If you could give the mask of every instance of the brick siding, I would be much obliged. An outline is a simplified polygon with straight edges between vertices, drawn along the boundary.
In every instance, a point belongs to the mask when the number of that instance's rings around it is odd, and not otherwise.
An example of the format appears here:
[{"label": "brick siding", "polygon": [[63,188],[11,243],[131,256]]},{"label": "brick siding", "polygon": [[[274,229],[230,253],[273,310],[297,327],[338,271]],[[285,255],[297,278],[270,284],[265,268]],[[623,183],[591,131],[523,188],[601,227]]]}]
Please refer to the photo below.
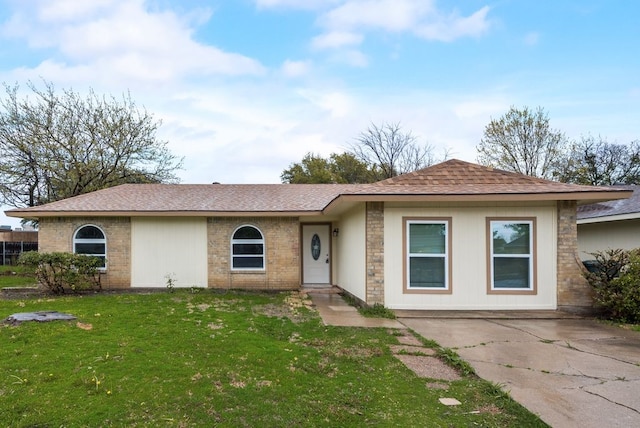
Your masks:
[{"label": "brick siding", "polygon": [[44,217],[40,219],[38,239],[40,252],[73,252],[73,235],[80,226],[91,224],[100,227],[106,235],[107,249],[107,271],[101,275],[101,286],[106,289],[115,288],[130,288],[131,262],[131,228],[130,217],[107,217],[103,218],[81,217],[52,218]]},{"label": "brick siding", "polygon": [[593,311],[593,293],[590,286],[582,274],[582,265],[577,250],[576,201],[559,201],[558,205],[557,282],[557,300],[558,308],[574,312],[586,313]]},{"label": "brick siding", "polygon": [[[208,244],[208,283],[210,288],[218,288],[227,289],[232,288],[270,290],[290,290],[299,289],[301,280],[300,264],[300,224],[298,218],[281,217],[277,218],[242,217],[232,217],[230,218],[209,218],[207,226]],[[241,225],[250,225],[258,228],[263,234],[265,241],[265,270],[260,272],[231,271],[231,250],[230,245],[233,232]]]},{"label": "brick siding", "polygon": [[366,270],[366,303],[369,305],[380,304],[384,304],[384,202],[366,202]]}]

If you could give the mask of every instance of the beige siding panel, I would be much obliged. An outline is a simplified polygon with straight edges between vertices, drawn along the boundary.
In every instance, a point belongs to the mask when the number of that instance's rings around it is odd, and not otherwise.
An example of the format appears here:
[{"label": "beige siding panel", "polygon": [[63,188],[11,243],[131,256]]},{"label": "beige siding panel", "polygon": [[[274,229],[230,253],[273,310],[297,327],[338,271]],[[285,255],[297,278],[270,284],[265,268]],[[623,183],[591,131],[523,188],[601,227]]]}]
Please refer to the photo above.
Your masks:
[{"label": "beige siding panel", "polygon": [[[557,253],[556,248],[557,222],[555,205],[542,207],[492,206],[471,206],[467,207],[459,206],[440,206],[432,208],[407,208],[395,207],[385,209],[385,306],[395,309],[464,310],[555,309],[557,305],[556,287]],[[535,217],[537,226],[537,295],[502,294],[487,294],[487,258],[486,217]],[[403,217],[450,217],[452,238],[451,249],[452,276],[451,280],[452,294],[403,294]]]},{"label": "beige siding panel", "polygon": [[337,272],[337,277],[333,280],[336,284],[356,297],[364,301],[366,298],[366,250],[365,245],[366,241],[365,224],[365,204],[362,204],[344,214],[339,223],[335,223],[334,226],[339,228],[339,235],[333,239],[336,250],[334,254],[335,272]]},{"label": "beige siding panel", "polygon": [[166,287],[168,275],[174,280],[174,287],[207,287],[207,224],[205,218],[132,218],[132,287]]},{"label": "beige siding panel", "polygon": [[623,221],[618,221],[598,223],[578,224],[578,248],[580,257],[584,260],[588,260],[594,257],[588,253],[599,251],[605,251],[608,249],[624,249],[628,250],[640,248],[640,220],[627,220]]}]

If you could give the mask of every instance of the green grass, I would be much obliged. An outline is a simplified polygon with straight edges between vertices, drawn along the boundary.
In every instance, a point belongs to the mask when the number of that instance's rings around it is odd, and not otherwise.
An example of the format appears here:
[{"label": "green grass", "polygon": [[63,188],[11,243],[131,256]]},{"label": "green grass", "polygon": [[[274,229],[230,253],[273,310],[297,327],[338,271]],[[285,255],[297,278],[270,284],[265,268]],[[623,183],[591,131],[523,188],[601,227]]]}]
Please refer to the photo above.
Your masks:
[{"label": "green grass", "polygon": [[37,283],[32,269],[22,266],[0,266],[0,288],[9,287],[26,287],[35,286]]},{"label": "green grass", "polygon": [[[77,323],[61,321],[0,326],[0,425],[15,427],[155,426],[172,427],[218,426],[223,427],[358,426],[458,426],[507,427],[546,426],[536,417],[525,410],[494,385],[470,375],[448,384],[448,391],[427,388],[428,380],[418,378],[390,353],[389,345],[398,344],[397,337],[389,330],[324,326],[315,312],[292,305],[289,294],[234,293],[220,294],[204,291],[194,294],[179,289],[176,293],[97,295],[0,301],[0,320],[16,312],[56,310],[77,315]],[[455,397],[463,405],[449,408],[437,402],[440,397]]]},{"label": "green grass", "polygon": [[377,318],[381,318],[396,319],[396,315],[393,311],[378,303],[377,303],[372,306],[361,308],[358,309],[361,314],[366,317]]},{"label": "green grass", "polygon": [[379,303],[376,303],[372,306],[362,306],[358,303],[354,297],[347,293],[343,293],[342,297],[348,304],[356,308],[360,314],[366,317],[373,318],[381,318],[396,319],[396,316],[394,312],[383,305]]}]

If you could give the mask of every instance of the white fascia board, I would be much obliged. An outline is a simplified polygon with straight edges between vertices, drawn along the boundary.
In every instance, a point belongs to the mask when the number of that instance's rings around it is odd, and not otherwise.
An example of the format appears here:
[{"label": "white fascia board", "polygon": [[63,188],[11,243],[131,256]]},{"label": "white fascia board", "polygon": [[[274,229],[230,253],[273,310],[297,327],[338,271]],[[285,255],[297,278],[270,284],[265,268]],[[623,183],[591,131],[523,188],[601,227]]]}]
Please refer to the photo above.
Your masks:
[{"label": "white fascia board", "polygon": [[608,222],[617,221],[629,220],[640,219],[640,213],[636,212],[637,213],[629,213],[617,215],[605,216],[595,217],[591,218],[579,219],[577,220],[577,224],[588,224]]}]

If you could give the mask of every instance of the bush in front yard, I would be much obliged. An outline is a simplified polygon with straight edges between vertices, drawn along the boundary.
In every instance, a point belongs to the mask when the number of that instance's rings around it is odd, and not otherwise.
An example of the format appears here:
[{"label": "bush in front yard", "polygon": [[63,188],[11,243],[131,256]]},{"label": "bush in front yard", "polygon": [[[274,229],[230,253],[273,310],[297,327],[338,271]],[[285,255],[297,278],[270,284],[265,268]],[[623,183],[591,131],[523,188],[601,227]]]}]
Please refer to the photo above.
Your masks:
[{"label": "bush in front yard", "polygon": [[584,274],[595,291],[594,299],[597,307],[603,310],[606,317],[610,319],[622,322],[635,323],[640,322],[640,250],[627,251],[618,249],[592,253],[595,258],[597,269]]},{"label": "bush in front yard", "polygon": [[86,290],[100,290],[100,281],[98,269],[101,263],[100,258],[83,255],[59,252],[45,253],[36,252],[35,251],[22,253],[19,259],[19,263],[34,268],[37,280],[55,294],[63,294],[66,289],[76,292]]}]

